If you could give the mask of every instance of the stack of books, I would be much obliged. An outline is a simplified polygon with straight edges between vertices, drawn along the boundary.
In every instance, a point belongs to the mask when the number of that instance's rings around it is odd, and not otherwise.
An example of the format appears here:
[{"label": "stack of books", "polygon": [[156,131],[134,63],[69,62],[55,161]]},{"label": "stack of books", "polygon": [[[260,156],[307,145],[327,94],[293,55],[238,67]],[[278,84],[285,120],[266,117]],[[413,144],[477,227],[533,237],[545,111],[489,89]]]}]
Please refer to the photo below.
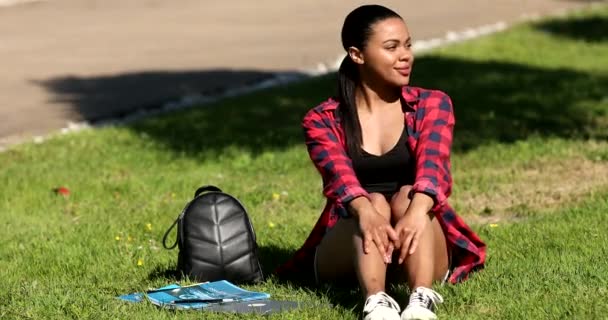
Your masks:
[{"label": "stack of books", "polygon": [[135,293],[118,296],[119,299],[131,302],[137,302],[148,301],[155,305],[163,308],[178,309],[200,309],[221,312],[252,313],[260,313],[264,314],[279,311],[288,310],[298,307],[298,303],[289,301],[273,301],[269,300],[270,294],[262,292],[249,291],[239,287],[225,280],[208,282],[185,286],[174,284],[142,293]]}]

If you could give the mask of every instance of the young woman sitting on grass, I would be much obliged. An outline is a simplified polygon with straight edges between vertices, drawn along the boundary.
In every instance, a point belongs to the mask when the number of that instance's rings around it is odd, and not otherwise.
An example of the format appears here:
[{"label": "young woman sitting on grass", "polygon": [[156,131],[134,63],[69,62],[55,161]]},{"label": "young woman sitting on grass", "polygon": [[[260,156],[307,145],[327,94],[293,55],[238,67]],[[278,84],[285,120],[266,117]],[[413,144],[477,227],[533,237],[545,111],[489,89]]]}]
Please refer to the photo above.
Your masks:
[{"label": "young woman sitting on grass", "polygon": [[[293,258],[277,270],[279,277],[307,273],[318,282],[333,282],[352,283],[357,279],[365,298],[363,319],[436,319],[433,307],[444,299],[431,288],[434,281],[458,282],[466,279],[469,273],[484,266],[486,246],[446,202],[451,192],[450,151],[455,120],[450,98],[443,92],[408,86],[414,59],[411,49],[411,38],[404,20],[394,11],[378,5],[366,5],[355,9],[346,17],[342,30],[342,43],[347,54],[339,69],[338,96],[324,102],[307,113],[303,121],[306,144],[312,161],[322,176],[327,205],[309,237]],[[411,294],[402,313],[399,304],[385,292],[387,281],[407,281]]]}]

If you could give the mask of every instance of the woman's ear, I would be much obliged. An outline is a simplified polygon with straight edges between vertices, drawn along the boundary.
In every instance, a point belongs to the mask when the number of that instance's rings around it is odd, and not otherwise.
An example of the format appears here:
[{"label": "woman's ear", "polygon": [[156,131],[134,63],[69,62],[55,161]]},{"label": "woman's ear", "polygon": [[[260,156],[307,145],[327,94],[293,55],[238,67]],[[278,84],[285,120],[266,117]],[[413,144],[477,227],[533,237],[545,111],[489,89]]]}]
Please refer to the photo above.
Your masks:
[{"label": "woman's ear", "polygon": [[353,62],[360,65],[364,63],[364,60],[362,52],[357,48],[352,46],[348,48],[348,54]]}]

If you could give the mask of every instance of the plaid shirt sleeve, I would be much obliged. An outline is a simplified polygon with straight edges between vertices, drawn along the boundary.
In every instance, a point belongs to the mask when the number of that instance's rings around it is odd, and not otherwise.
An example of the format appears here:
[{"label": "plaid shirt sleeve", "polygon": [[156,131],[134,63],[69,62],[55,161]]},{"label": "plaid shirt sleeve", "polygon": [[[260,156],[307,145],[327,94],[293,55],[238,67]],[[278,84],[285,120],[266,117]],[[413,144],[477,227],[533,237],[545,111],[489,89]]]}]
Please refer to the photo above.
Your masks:
[{"label": "plaid shirt sleeve", "polygon": [[452,184],[450,156],[450,152],[455,122],[452,103],[448,95],[439,91],[432,91],[423,106],[420,106],[416,112],[416,122],[420,124],[418,131],[419,136],[415,152],[417,161],[415,182],[410,193],[411,198],[415,192],[421,192],[433,197],[434,205],[431,211],[435,212],[446,204],[447,199],[451,193]]},{"label": "plaid shirt sleeve", "polygon": [[[323,193],[327,198],[335,201],[338,206],[343,209],[348,202],[360,196],[368,196],[368,194],[361,186],[354,171],[351,160],[339,139],[337,129],[331,125],[332,121],[326,114],[316,109],[312,109],[304,118],[302,124],[304,131],[306,144],[310,158],[321,175],[323,182]],[[349,216],[347,210],[339,210],[340,216]]]}]

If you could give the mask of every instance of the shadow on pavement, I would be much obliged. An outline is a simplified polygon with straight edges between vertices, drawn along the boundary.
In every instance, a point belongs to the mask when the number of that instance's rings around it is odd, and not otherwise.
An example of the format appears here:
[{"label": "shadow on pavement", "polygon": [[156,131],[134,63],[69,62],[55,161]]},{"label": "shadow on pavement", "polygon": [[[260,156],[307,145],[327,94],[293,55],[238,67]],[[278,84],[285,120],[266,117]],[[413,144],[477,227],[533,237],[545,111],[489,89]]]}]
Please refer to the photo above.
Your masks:
[{"label": "shadow on pavement", "polygon": [[82,119],[92,123],[109,118],[120,118],[138,111],[157,108],[170,101],[176,101],[185,96],[195,95],[204,96],[212,96],[224,93],[229,88],[233,89],[256,84],[274,77],[275,73],[253,70],[219,70],[185,71],[151,71],[92,77],[81,77],[69,76],[54,78],[46,80],[33,80],[32,82],[55,94],[52,102],[58,102],[67,103],[73,106],[73,111],[78,113]]}]

